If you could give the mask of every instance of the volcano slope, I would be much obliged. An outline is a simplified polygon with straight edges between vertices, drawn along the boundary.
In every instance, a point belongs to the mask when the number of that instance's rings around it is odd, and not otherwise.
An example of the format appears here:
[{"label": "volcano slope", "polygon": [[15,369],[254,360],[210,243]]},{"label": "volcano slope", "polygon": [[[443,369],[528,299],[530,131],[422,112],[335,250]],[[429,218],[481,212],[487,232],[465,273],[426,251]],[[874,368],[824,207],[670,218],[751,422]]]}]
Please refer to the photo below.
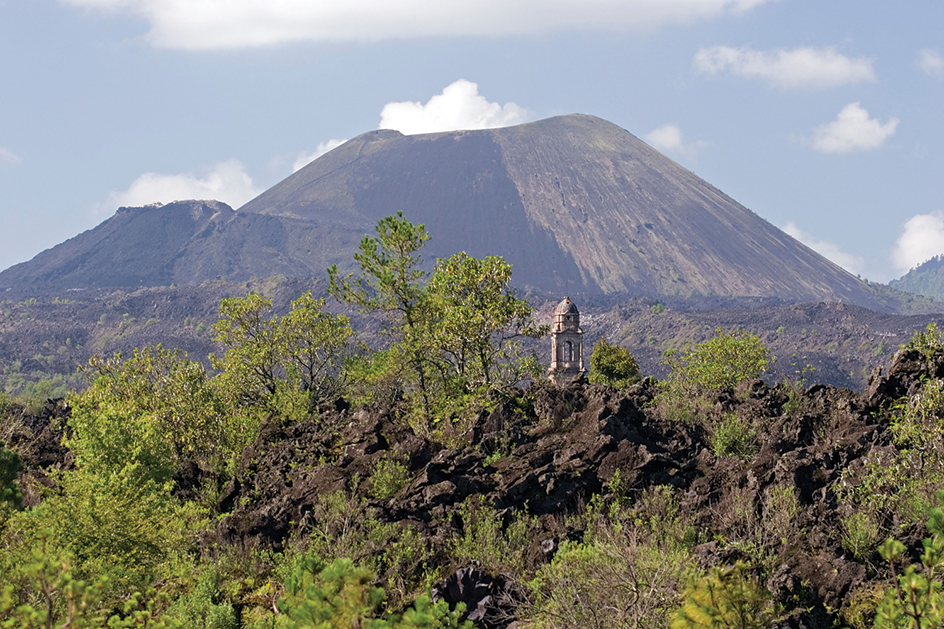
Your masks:
[{"label": "volcano slope", "polygon": [[433,237],[429,254],[440,258],[462,249],[474,256],[502,255],[515,266],[515,282],[542,291],[579,293],[626,293],[634,295],[707,295],[774,296],[793,301],[844,301],[875,308],[883,304],[869,287],[770,224],[623,129],[591,115],[569,115],[501,129],[404,136],[394,131],[375,131],[360,136],[316,160],[242,207],[241,211],[314,221],[326,229],[369,229],[378,219],[401,210],[410,221],[424,223]]},{"label": "volcano slope", "polygon": [[320,276],[332,263],[351,271],[358,242],[381,218],[400,212],[411,222],[424,224],[433,238],[425,251],[427,264],[462,250],[475,257],[501,255],[514,265],[514,284],[544,294],[650,296],[736,296],[771,297],[789,301],[845,302],[883,311],[895,310],[900,300],[853,277],[620,127],[590,115],[567,115],[509,128],[405,136],[389,129],[365,133],[322,156],[235,211],[216,201],[181,201],[162,206],[124,208],[101,225],[0,274],[0,288],[63,290],[94,287],[131,287],[192,284],[215,279],[242,281],[278,274],[301,278]]}]

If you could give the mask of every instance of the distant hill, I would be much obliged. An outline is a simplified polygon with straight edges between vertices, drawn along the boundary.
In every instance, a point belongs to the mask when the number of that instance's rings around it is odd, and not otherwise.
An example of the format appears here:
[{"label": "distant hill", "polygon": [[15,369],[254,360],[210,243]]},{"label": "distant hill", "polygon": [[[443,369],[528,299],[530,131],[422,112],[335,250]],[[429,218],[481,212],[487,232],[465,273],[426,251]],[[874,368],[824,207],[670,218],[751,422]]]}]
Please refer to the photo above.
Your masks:
[{"label": "distant hill", "polygon": [[236,211],[219,202],[190,201],[122,210],[99,226],[0,274],[0,288],[39,288],[129,287],[195,283],[216,278],[238,281],[278,274],[300,277],[320,276],[331,263],[350,269],[358,240],[382,217],[402,210],[410,221],[424,223],[432,236],[427,252],[429,261],[463,250],[474,256],[502,255],[514,265],[514,283],[541,293],[582,295],[619,294],[630,296],[740,296],[773,297],[788,301],[834,301],[885,310],[896,308],[896,299],[865,284],[789,236],[618,126],[589,115],[567,115],[509,128],[406,136],[388,129],[363,134],[309,164]]},{"label": "distant hill", "polygon": [[944,298],[944,254],[932,258],[912,269],[901,278],[889,282],[890,286],[896,290],[937,299]]}]

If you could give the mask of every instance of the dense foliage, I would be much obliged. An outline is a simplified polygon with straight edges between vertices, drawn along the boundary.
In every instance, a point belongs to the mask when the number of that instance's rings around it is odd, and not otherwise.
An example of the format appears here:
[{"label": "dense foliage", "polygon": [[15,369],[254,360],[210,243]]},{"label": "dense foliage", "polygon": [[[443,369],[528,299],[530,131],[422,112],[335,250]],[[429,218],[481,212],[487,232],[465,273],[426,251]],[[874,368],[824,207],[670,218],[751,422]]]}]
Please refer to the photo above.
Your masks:
[{"label": "dense foliage", "polygon": [[588,376],[588,380],[593,383],[604,384],[618,388],[624,388],[640,381],[640,372],[638,364],[630,352],[625,348],[609,344],[604,337],[601,337],[594,346],[590,361],[590,370]]},{"label": "dense foliage", "polygon": [[[529,304],[509,290],[511,267],[499,257],[476,259],[460,252],[426,271],[420,255],[428,234],[399,215],[382,220],[357,253],[361,273],[347,277],[331,271],[332,292],[339,300],[384,318],[388,337],[383,347],[367,348],[334,305],[302,293],[281,316],[258,292],[223,300],[212,330],[220,350],[211,367],[158,345],[88,363],[89,388],[69,396],[62,416],[38,418],[4,400],[0,452],[0,627],[399,628],[468,628],[463,606],[432,599],[430,587],[467,565],[488,576],[488,601],[499,609],[489,627],[515,619],[534,629],[766,627],[776,622],[914,628],[940,625],[944,514],[936,493],[944,487],[944,340],[935,326],[917,334],[901,352],[923,379],[886,383],[900,398],[844,398],[830,416],[824,396],[788,384],[772,388],[756,381],[773,359],[757,335],[719,329],[713,338],[665,354],[672,373],[661,383],[641,377],[630,352],[601,338],[590,357],[590,382],[559,387],[542,379],[523,391],[516,386],[540,372],[536,358],[522,355],[519,340],[544,334]],[[826,560],[862,568],[842,608],[809,583],[830,570],[789,572],[812,557],[810,539],[833,549]],[[67,455],[39,467],[21,436],[59,434]],[[870,423],[849,436],[833,424],[866,403]],[[245,525],[230,517],[259,499],[264,517]],[[921,550],[907,540],[929,509],[928,537]],[[275,477],[285,493],[265,494],[266,475]],[[302,507],[290,521],[283,507],[295,499]],[[609,446],[597,467],[581,466]],[[671,458],[672,448],[685,453],[687,464]],[[544,447],[531,466],[520,463]]]}]

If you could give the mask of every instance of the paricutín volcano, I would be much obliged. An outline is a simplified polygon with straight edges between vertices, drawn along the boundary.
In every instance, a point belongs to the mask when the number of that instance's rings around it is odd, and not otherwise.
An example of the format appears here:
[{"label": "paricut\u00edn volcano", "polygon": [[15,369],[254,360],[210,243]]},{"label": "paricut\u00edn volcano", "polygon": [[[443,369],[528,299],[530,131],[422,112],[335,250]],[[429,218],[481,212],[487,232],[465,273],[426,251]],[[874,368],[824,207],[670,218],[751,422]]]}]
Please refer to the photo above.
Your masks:
[{"label": "paricut\u00edn volcano", "polygon": [[[474,256],[501,255],[514,265],[514,284],[550,293],[588,294],[762,296],[794,301],[844,301],[879,309],[882,301],[870,287],[794,239],[620,127],[590,115],[567,115],[507,128],[405,136],[393,130],[368,131],[319,158],[235,211],[215,206],[200,208],[201,220],[190,220],[195,206],[181,204],[125,210],[98,227],[0,274],[0,285],[72,287],[108,277],[108,285],[187,284],[217,277],[239,280],[279,273],[304,277],[322,274],[331,263],[350,269],[356,243],[381,218],[401,210],[409,220],[425,224],[432,237],[425,254],[431,259],[463,250]],[[144,252],[135,223],[146,220],[150,237]],[[174,229],[156,229],[165,213]],[[134,263],[135,255],[147,260],[146,269]],[[115,273],[115,269],[135,269],[135,274]]]},{"label": "paricut\u00edn volcano", "polygon": [[401,210],[411,221],[424,223],[434,238],[429,247],[431,254],[442,257],[462,249],[475,256],[502,255],[513,264],[516,281],[545,291],[576,293],[623,292],[640,295],[693,294],[778,296],[785,299],[869,302],[873,296],[864,284],[623,129],[602,119],[586,115],[569,115],[501,129],[406,136],[385,130],[363,134],[315,161],[242,207],[241,211],[316,221],[325,225],[367,228],[380,218]]}]

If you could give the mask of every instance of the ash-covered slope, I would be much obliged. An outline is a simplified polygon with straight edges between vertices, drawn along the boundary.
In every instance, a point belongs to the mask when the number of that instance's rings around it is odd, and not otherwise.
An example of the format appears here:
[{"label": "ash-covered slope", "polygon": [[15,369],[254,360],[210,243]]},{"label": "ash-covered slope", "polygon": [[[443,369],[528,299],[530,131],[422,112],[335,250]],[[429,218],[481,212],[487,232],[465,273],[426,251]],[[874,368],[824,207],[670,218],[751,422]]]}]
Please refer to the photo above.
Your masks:
[{"label": "ash-covered slope", "polygon": [[435,257],[463,250],[475,256],[502,255],[515,265],[515,283],[551,292],[587,293],[622,292],[638,295],[709,295],[774,296],[789,300],[845,301],[872,307],[882,307],[870,288],[621,128],[591,115],[568,115],[503,129],[404,136],[394,131],[367,132],[317,160],[242,207],[240,211],[311,220],[329,229],[368,229],[377,219],[401,210],[412,221],[425,223],[433,237],[428,250]]},{"label": "ash-covered slope", "polygon": [[330,233],[317,229],[309,222],[288,218],[236,212],[226,204],[216,201],[178,201],[171,204],[119,209],[116,214],[98,226],[41,253],[31,260],[14,266],[0,273],[0,289],[39,290],[79,288],[123,288],[177,284],[194,284],[218,278],[239,281],[279,274],[307,278],[324,273],[326,260],[350,256],[362,233]]}]

